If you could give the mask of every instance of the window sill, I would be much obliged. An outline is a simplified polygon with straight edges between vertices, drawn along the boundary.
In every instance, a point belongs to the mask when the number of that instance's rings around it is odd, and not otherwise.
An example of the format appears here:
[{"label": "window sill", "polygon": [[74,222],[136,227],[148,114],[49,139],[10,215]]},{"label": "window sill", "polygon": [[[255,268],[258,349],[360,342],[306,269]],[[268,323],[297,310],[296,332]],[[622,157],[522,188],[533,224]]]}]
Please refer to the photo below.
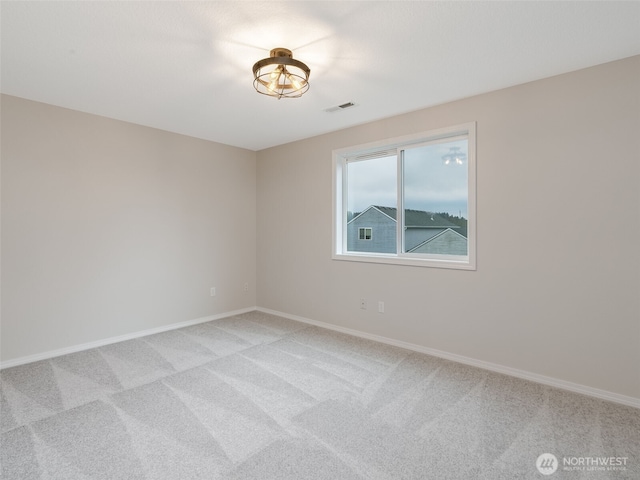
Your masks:
[{"label": "window sill", "polygon": [[467,270],[476,271],[475,263],[471,262],[468,257],[458,260],[447,258],[421,258],[413,256],[400,256],[393,254],[376,254],[366,253],[362,254],[355,252],[349,252],[348,254],[334,253],[332,256],[332,260],[371,263],[423,267]]}]

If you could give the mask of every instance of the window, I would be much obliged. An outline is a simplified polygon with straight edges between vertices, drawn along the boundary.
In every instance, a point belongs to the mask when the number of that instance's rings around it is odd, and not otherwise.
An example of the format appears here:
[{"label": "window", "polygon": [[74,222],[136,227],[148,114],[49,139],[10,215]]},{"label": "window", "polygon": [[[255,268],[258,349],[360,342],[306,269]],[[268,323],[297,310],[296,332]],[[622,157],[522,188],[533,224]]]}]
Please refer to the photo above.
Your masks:
[{"label": "window", "polygon": [[[464,125],[334,151],[334,242],[333,259],[467,269],[475,269],[475,122]],[[374,228],[377,235],[371,235]]]},{"label": "window", "polygon": [[359,228],[359,239],[362,240],[371,240],[372,234],[372,228]]}]

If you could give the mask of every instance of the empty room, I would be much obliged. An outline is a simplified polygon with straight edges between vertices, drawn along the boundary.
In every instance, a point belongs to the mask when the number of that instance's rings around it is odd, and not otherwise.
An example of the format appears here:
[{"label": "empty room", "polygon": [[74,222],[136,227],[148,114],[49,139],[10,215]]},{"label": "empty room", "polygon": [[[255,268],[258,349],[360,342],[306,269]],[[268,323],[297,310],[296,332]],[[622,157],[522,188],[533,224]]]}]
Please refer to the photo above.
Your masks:
[{"label": "empty room", "polygon": [[346,2],[0,1],[1,278],[0,359],[1,478],[9,480],[184,480],[623,479],[640,479],[640,1],[553,2],[361,1]]}]

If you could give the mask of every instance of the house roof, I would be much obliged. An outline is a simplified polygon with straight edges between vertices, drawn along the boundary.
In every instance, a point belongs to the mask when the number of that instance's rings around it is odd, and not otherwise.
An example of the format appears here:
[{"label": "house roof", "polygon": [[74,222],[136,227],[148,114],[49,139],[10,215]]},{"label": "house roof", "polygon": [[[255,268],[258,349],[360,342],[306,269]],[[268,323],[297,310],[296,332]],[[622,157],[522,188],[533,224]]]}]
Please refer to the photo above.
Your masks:
[{"label": "house roof", "polygon": [[447,232],[451,232],[466,240],[467,240],[466,237],[458,232],[454,231],[449,228],[445,230],[438,232],[417,245],[413,247],[409,250],[409,253],[414,251],[427,244],[433,241],[439,237],[443,235],[447,234]]},{"label": "house roof", "polygon": [[[438,214],[426,211],[409,209],[405,209],[405,226],[408,228],[446,228],[459,229],[459,226],[447,220]],[[375,208],[395,220],[397,219],[397,208],[380,206],[372,206]]]}]

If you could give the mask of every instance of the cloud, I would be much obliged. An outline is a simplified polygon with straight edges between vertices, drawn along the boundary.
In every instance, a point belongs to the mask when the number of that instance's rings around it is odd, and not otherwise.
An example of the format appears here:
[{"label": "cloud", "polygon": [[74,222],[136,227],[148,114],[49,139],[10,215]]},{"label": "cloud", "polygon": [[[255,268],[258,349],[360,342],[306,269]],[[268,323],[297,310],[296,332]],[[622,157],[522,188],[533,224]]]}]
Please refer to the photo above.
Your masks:
[{"label": "cloud", "polygon": [[[464,163],[460,164],[443,162],[443,156],[453,151],[467,152],[467,140],[447,141],[404,149],[404,196],[405,208],[439,212],[447,212],[453,215],[467,216],[467,200],[468,196],[466,153],[462,158]],[[397,173],[396,155],[374,159],[348,163],[348,210],[354,212],[362,211],[371,205],[379,205],[393,207],[397,205],[396,181]]]}]

